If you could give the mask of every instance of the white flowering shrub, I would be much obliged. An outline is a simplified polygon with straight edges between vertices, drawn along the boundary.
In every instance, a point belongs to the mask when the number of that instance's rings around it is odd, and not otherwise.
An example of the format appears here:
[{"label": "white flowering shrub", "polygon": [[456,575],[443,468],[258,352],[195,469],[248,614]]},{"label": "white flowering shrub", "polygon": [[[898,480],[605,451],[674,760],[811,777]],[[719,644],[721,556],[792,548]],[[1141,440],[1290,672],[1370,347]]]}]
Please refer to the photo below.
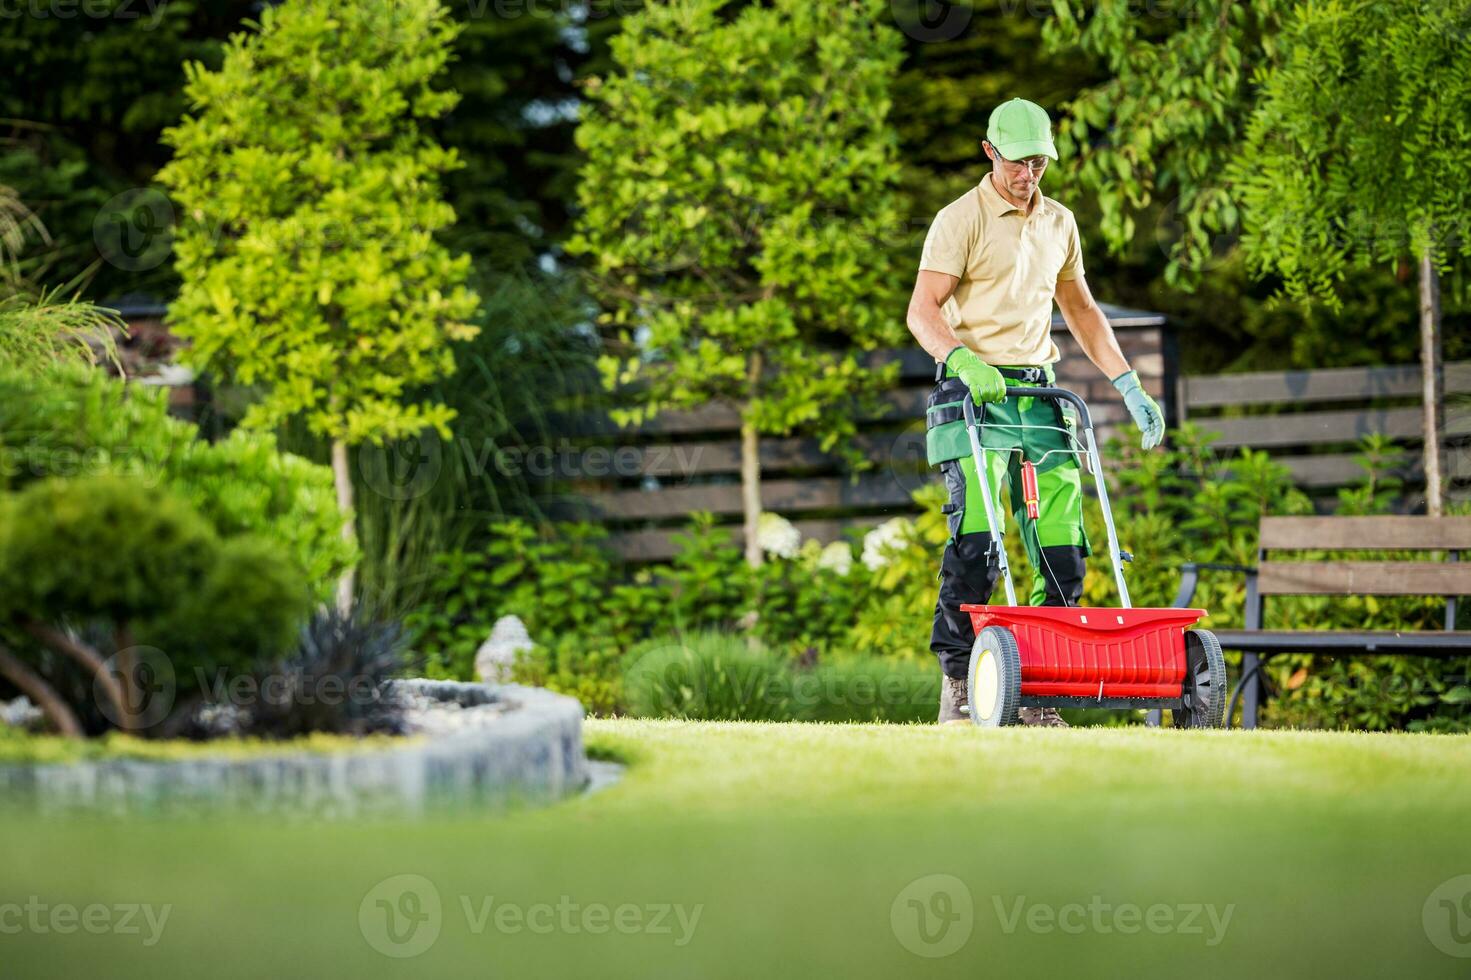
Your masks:
[{"label": "white flowering shrub", "polygon": [[842,576],[848,575],[853,565],[853,553],[852,548],[846,541],[833,541],[823,548],[817,558],[816,564],[818,568],[831,570]]},{"label": "white flowering shrub", "polygon": [[769,555],[785,558],[794,558],[798,553],[801,543],[801,533],[792,523],[780,515],[769,512],[763,512],[759,515],[757,529],[757,541],[763,552]]},{"label": "white flowering shrub", "polygon": [[909,540],[914,528],[913,522],[906,518],[898,517],[879,525],[865,535],[863,545],[862,562],[870,571],[876,571],[887,565],[899,551],[903,549]]}]

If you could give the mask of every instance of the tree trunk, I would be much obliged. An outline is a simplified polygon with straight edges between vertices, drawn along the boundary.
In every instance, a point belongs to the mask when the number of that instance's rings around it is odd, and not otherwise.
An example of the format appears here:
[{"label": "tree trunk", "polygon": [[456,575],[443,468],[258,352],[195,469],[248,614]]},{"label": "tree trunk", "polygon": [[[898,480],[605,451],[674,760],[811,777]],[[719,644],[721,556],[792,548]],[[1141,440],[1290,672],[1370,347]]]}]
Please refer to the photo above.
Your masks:
[{"label": "tree trunk", "polygon": [[38,707],[62,736],[70,738],[81,738],[84,733],[76,715],[49,684],[38,674],[4,647],[0,645],[0,674]]},{"label": "tree trunk", "polygon": [[1421,354],[1423,386],[1424,466],[1427,514],[1431,516],[1441,516],[1443,512],[1441,452],[1444,410],[1444,389],[1440,327],[1441,313],[1438,277],[1428,248],[1421,256],[1419,265]]},{"label": "tree trunk", "polygon": [[[349,463],[348,447],[342,439],[334,439],[331,454],[338,506],[343,515],[341,537],[351,545],[355,542],[354,515],[354,493]],[[354,588],[354,566],[349,566],[339,579],[336,598],[338,610],[345,616],[351,611]]]},{"label": "tree trunk", "polygon": [[114,718],[122,725],[121,719],[130,718],[127,698],[117,676],[108,670],[102,657],[88,645],[70,636],[60,628],[34,620],[22,621],[22,626],[29,634],[54,651],[69,657],[84,667],[110,703]]},{"label": "tree trunk", "polygon": [[[741,428],[741,478],[742,490],[744,547],[746,561],[751,568],[759,567],[762,563],[762,553],[756,532],[761,508],[759,446],[759,437],[753,422],[743,417]],[[751,354],[748,375],[748,397],[754,397],[762,366],[762,357],[760,351]]]}]

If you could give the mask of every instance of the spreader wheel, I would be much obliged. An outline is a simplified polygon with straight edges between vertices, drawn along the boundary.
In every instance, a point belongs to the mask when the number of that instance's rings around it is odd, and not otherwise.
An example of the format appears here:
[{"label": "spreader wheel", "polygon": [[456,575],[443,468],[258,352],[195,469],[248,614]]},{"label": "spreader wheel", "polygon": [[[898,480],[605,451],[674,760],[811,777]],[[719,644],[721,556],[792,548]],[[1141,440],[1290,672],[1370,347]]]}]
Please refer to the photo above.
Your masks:
[{"label": "spreader wheel", "polygon": [[983,629],[974,642],[968,671],[969,713],[972,723],[985,728],[1017,724],[1020,692],[1021,669],[1018,645],[1011,631],[1003,627],[990,626]]},{"label": "spreader wheel", "polygon": [[1186,670],[1181,692],[1186,707],[1174,710],[1174,726],[1184,728],[1223,728],[1228,687],[1225,664],[1221,646],[1215,634],[1203,629],[1185,630]]}]

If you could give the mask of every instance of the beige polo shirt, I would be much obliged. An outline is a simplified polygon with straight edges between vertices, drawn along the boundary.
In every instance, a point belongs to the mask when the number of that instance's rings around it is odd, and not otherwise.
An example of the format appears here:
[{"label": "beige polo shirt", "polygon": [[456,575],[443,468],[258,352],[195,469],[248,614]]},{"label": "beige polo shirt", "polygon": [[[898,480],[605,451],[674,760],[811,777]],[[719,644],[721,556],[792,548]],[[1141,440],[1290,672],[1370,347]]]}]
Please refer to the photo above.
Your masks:
[{"label": "beige polo shirt", "polygon": [[975,187],[940,210],[934,218],[923,247],[919,268],[960,277],[955,290],[941,311],[962,342],[992,365],[1038,365],[1057,361],[1060,353],[1050,336],[1055,283],[1084,275],[1076,220],[1069,209],[1035,191],[1035,204],[1030,216],[1011,204],[992,186],[989,172]]}]

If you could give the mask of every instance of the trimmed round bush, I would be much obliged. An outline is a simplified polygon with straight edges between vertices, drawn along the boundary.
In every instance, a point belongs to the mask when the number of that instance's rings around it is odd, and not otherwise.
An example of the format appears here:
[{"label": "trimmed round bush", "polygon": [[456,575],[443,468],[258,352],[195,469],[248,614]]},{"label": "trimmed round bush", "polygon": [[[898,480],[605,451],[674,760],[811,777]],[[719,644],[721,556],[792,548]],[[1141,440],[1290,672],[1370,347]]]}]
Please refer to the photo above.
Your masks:
[{"label": "trimmed round bush", "polygon": [[632,715],[647,718],[680,718],[694,720],[737,720],[780,721],[794,718],[789,696],[790,674],[784,658],[761,647],[752,648],[742,636],[707,632],[684,637],[668,637],[648,642],[627,652],[623,695]]},{"label": "trimmed round bush", "polygon": [[0,566],[0,603],[4,612],[52,621],[66,616],[97,617],[126,622],[163,614],[207,575],[217,560],[219,540],[209,525],[191,506],[166,492],[123,477],[97,476],[72,480],[54,478],[34,483],[17,495],[6,509],[5,560]]},{"label": "trimmed round bush", "polygon": [[279,656],[294,643],[298,630],[311,614],[312,597],[300,572],[272,541],[247,535],[226,540],[219,547],[216,561],[203,578],[178,595],[176,605],[163,616],[140,629],[140,636],[169,655],[177,670],[194,666],[246,670]]}]

